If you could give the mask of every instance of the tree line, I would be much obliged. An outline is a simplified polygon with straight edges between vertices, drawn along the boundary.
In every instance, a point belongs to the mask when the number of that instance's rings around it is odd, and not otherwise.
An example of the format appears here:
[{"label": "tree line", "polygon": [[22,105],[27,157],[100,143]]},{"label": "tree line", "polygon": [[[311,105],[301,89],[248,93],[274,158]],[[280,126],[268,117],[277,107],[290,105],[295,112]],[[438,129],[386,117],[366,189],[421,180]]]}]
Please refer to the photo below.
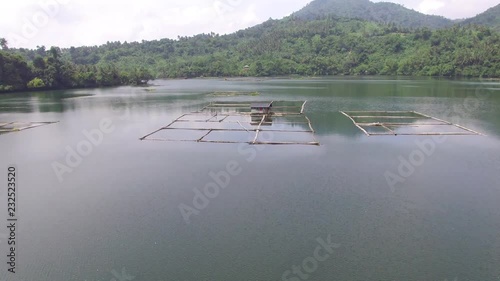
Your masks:
[{"label": "tree line", "polygon": [[[2,51],[0,49],[0,92],[19,91],[31,89],[53,89],[86,88],[103,87],[125,85],[136,85],[145,84],[150,80],[154,78],[148,69],[144,67],[136,66],[125,68],[118,68],[115,63],[77,64],[72,61],[65,58],[60,48],[52,47],[47,51],[43,46],[31,52],[30,58],[25,56],[26,50],[10,50],[5,45]],[[4,38],[3,42],[7,44]]]}]

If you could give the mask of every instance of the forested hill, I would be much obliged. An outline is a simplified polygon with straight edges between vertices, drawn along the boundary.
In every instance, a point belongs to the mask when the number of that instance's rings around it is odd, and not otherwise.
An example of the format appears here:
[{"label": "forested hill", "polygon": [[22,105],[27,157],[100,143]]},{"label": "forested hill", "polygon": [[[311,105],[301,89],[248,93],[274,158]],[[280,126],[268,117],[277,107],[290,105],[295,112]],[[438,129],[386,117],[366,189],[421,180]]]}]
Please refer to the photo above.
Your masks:
[{"label": "forested hill", "polygon": [[180,37],[176,40],[167,39],[127,43],[109,42],[104,45],[62,49],[55,47],[46,50],[44,46],[34,50],[7,48],[8,42],[1,42],[4,50],[0,52],[0,90],[22,90],[28,88],[63,88],[108,86],[128,84],[140,84],[152,78],[173,78],[294,75],[310,76],[331,75],[384,75],[470,77],[500,77],[500,34],[487,27],[475,25],[458,25],[448,28],[433,30],[426,28],[409,29],[392,24],[384,24],[358,19],[341,18],[330,15],[309,20],[293,15],[280,20],[269,20],[259,25],[227,35],[202,34],[191,37]]},{"label": "forested hill", "polygon": [[315,19],[319,17],[323,17],[329,15],[334,15],[340,17],[360,19],[388,24],[392,23],[402,27],[415,28],[427,27],[433,29],[449,27],[453,25],[453,21],[440,16],[426,15],[413,10],[408,9],[398,4],[386,2],[374,3],[368,0],[315,0],[299,11],[293,14],[294,16],[305,19]]},{"label": "forested hill", "polygon": [[500,4],[496,6],[489,9],[483,13],[480,14],[475,17],[468,19],[463,22],[465,24],[475,24],[480,25],[489,26],[496,30],[496,31],[500,32]]}]

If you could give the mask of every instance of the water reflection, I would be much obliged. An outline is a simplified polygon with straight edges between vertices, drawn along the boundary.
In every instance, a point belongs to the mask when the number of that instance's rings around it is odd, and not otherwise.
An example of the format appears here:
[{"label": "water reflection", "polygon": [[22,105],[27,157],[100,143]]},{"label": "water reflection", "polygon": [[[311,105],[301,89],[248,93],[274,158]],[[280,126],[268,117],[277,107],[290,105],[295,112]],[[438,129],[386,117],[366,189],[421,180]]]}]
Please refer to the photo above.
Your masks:
[{"label": "water reflection", "polygon": [[[229,102],[248,102],[263,100],[309,100],[305,112],[310,118],[318,135],[340,135],[357,138],[363,134],[338,111],[361,110],[380,110],[395,111],[399,110],[418,111],[464,125],[489,134],[499,135],[500,119],[500,87],[499,83],[482,83],[474,81],[453,81],[429,79],[414,80],[402,79],[347,79],[281,80],[244,80],[240,81],[202,80],[180,81],[175,80],[157,81],[153,89],[148,91],[139,87],[123,87],[93,90],[49,91],[0,95],[0,113],[59,113],[98,109],[109,110],[113,112],[125,112],[131,116],[150,115],[163,115],[167,112],[184,113],[200,110],[209,103],[218,100]],[[206,93],[230,89],[236,91],[253,91],[260,92],[262,96],[212,97]],[[260,122],[256,116],[252,123]],[[475,99],[476,96],[487,97],[482,99]]]},{"label": "water reflection", "polygon": [[[21,197],[24,264],[29,265],[20,272],[22,280],[101,280],[109,277],[109,271],[122,268],[144,280],[198,280],[201,276],[208,280],[279,280],[285,265],[296,263],[293,257],[309,255],[315,238],[332,232],[347,249],[331,260],[338,266],[324,266],[317,274],[318,280],[351,280],[353,275],[370,276],[374,280],[433,280],[451,273],[472,280],[491,280],[498,275],[499,249],[490,247],[498,242],[500,208],[499,203],[500,101],[497,90],[479,104],[465,102],[466,98],[500,86],[494,83],[484,88],[477,83],[427,79],[359,78],[292,80],[179,80],[156,81],[152,93],[133,87],[0,95],[0,120],[61,121],[53,125],[0,136],[0,164],[4,167],[15,162],[21,170],[22,192]],[[305,110],[321,146],[284,146],[163,142],[141,142],[139,138],[170,123],[183,114],[200,110],[211,102],[252,101],[308,100]],[[436,146],[433,153],[392,191],[383,174],[388,171],[397,173],[403,157],[407,162],[426,137],[367,137],[339,111],[374,110],[416,111],[447,120],[449,109],[460,124],[486,133],[489,137],[451,137]],[[210,183],[225,180],[223,173],[234,160],[242,169],[199,216],[188,227],[179,212],[179,203],[192,205],[194,197]],[[68,148],[77,150],[87,139],[83,131],[94,132],[104,118],[110,118],[115,131],[104,135],[88,156],[59,182],[50,164],[54,162],[67,163]],[[260,127],[307,131],[309,126],[302,120],[272,116]],[[210,134],[208,140],[253,140],[254,134]],[[218,91],[261,92],[260,96],[212,97],[206,93]],[[232,119],[231,128],[255,127],[256,118]],[[359,261],[367,261],[360,270]],[[416,263],[400,263],[412,259]]]}]

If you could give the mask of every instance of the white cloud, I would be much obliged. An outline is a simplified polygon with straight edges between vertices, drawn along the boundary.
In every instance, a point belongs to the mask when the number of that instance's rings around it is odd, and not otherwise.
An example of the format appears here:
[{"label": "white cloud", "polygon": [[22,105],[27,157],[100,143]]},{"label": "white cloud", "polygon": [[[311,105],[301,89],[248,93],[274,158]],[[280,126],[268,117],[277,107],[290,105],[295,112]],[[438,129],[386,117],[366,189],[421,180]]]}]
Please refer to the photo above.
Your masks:
[{"label": "white cloud", "polygon": [[[50,46],[55,45],[64,47],[86,45],[98,45],[110,41],[136,41],[166,38],[175,38],[179,35],[184,36],[213,32],[222,34],[229,33],[263,22],[269,18],[281,18],[305,6],[310,0],[183,0],[148,0],[134,1],[112,0],[26,0],[22,1],[3,1],[2,6],[2,17],[0,17],[0,36],[9,39],[11,47],[21,47],[34,48],[38,45]],[[475,15],[498,3],[494,0],[389,0],[423,12],[443,15],[452,18],[456,18]]]},{"label": "white cloud", "polygon": [[472,17],[487,10],[487,9],[499,4],[497,0],[370,0],[374,2],[392,2],[400,4],[408,8],[413,9],[428,14],[440,15],[452,19],[456,19]]},{"label": "white cloud", "polygon": [[[24,1],[8,1],[2,4],[2,16],[0,20],[0,36],[9,39],[11,47],[22,47],[33,48],[39,45],[51,46],[56,45],[66,47],[84,45],[95,45],[102,44],[108,41],[136,41],[166,38],[175,38],[179,35],[184,36],[213,32],[223,34],[233,32],[259,23],[271,17],[280,18],[303,7],[310,0],[276,0],[270,3],[263,0],[248,1],[238,0],[168,0],[164,1],[158,0],[124,1],[116,0],[28,0]],[[45,21],[40,22],[40,18]]]},{"label": "white cloud", "polygon": [[445,6],[445,3],[440,1],[434,0],[424,0],[419,4],[418,11],[422,12],[423,13],[428,14],[437,10]]}]

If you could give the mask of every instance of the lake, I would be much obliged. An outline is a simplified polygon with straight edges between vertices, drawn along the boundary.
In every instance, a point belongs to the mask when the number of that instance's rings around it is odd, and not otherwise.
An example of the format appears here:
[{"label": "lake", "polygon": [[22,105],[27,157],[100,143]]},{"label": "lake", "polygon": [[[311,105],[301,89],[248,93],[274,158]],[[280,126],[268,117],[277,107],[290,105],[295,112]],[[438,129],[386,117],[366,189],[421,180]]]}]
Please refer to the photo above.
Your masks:
[{"label": "lake", "polygon": [[[0,217],[5,218],[0,224],[0,280],[75,281],[148,280],[349,280],[364,281],[393,280],[471,280],[500,281],[500,82],[490,81],[422,79],[383,77],[341,77],[309,79],[228,79],[158,80],[148,89],[138,87],[22,93],[0,95],[0,121],[60,121],[56,124],[0,135],[1,198]],[[139,141],[141,137],[166,125],[183,114],[199,110],[212,101],[308,101],[304,111],[312,123],[319,146],[224,144],[185,142]],[[366,136],[340,111],[417,111],[471,128],[486,136]],[[7,174],[7,167],[16,166],[16,274],[8,272]],[[260,92],[259,96],[214,96],[209,93],[225,91]]]}]

